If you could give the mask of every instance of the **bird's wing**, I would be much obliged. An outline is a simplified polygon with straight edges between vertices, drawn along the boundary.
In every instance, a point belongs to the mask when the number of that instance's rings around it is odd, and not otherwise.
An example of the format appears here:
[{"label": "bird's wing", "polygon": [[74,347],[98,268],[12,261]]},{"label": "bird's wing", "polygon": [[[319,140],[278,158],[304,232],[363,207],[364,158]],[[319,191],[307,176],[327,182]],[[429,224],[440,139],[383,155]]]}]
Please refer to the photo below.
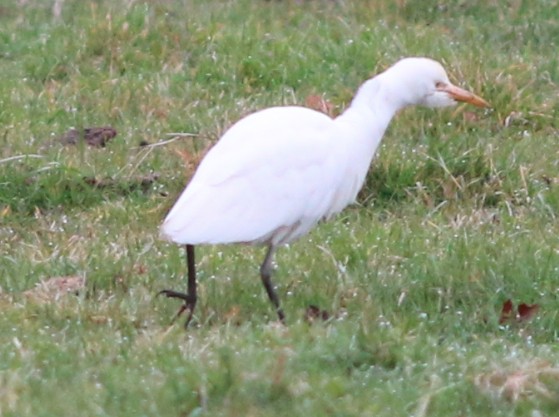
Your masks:
[{"label": "bird's wing", "polygon": [[294,107],[281,107],[260,111],[241,120],[230,128],[203,160],[193,178],[163,222],[162,233],[169,239],[182,244],[250,242],[261,242],[276,238],[275,234],[282,231],[293,238],[306,232],[319,220],[328,213],[345,167],[343,148],[335,134],[335,125],[329,117],[309,109]]}]

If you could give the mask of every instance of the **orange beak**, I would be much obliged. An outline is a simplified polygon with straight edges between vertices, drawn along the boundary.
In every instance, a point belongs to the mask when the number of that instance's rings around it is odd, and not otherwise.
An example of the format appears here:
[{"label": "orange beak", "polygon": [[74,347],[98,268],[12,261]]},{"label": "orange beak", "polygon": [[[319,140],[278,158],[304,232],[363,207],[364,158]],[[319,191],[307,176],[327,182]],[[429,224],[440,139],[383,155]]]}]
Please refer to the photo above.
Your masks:
[{"label": "orange beak", "polygon": [[470,92],[459,87],[455,86],[451,84],[442,84],[436,87],[438,90],[446,93],[455,100],[459,102],[463,102],[471,104],[478,107],[490,107],[490,104],[482,98]]}]

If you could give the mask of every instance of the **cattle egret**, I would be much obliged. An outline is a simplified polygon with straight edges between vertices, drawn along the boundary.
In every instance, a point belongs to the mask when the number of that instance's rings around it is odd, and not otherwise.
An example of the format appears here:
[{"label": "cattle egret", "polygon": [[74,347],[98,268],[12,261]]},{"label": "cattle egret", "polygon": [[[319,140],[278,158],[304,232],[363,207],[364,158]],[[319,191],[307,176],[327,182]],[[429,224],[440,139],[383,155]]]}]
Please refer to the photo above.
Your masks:
[{"label": "cattle egret", "polygon": [[304,107],[290,106],[268,108],[245,117],[233,125],[207,154],[201,162],[190,182],[168,214],[161,228],[162,237],[187,247],[188,288],[186,293],[163,289],[160,293],[168,297],[181,299],[184,303],[176,317],[188,310],[186,327],[191,319],[197,301],[194,245],[241,243],[266,245],[267,249],[260,271],[261,279],[280,321],[284,322],[284,314],[271,278],[273,255],[278,247],[293,241],[310,231],[320,220],[329,218],[353,202],[363,184],[370,164],[391,118],[401,109],[413,105],[443,107],[465,102],[480,107],[490,106],[485,100],[451,83],[442,65],[430,58],[404,58],[387,70],[368,80],[359,88],[349,107],[339,116],[333,119],[322,113]]}]

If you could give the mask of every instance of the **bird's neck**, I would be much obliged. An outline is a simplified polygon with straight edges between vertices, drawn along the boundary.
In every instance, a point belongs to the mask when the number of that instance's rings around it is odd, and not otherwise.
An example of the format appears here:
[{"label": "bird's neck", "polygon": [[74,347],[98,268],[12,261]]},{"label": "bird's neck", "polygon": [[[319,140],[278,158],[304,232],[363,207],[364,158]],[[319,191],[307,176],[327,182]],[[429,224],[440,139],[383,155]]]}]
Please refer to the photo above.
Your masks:
[{"label": "bird's neck", "polygon": [[358,91],[351,104],[335,121],[340,133],[342,140],[347,141],[345,148],[347,152],[348,170],[354,199],[364,181],[368,170],[376,151],[391,120],[399,109],[404,106],[400,103],[388,100],[390,96],[377,77],[364,83]]},{"label": "bird's neck", "polygon": [[401,109],[409,105],[409,102],[402,95],[395,92],[393,87],[393,80],[384,74],[380,74],[362,84],[355,95],[348,110],[352,112],[358,112],[371,115],[379,124],[384,123],[386,127],[394,115]]},{"label": "bird's neck", "polygon": [[336,124],[342,129],[346,138],[352,142],[352,148],[361,155],[368,158],[367,166],[373,157],[390,122],[398,110],[405,106],[405,104],[391,99],[392,96],[380,77],[379,76],[367,81],[360,87],[351,104],[336,120]]}]

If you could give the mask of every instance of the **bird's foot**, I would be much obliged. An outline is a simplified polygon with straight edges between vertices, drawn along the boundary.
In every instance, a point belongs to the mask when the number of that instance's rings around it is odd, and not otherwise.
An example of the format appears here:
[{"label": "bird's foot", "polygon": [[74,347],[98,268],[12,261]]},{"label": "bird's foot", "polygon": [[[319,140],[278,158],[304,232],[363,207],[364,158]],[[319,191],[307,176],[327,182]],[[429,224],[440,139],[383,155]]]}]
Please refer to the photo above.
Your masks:
[{"label": "bird's foot", "polygon": [[162,290],[156,295],[164,295],[168,298],[177,298],[183,300],[184,304],[180,307],[178,311],[172,319],[171,324],[172,324],[186,311],[188,311],[188,315],[184,327],[187,328],[192,318],[197,299],[195,295],[179,292],[172,290]]},{"label": "bird's foot", "polygon": [[285,325],[286,323],[285,319],[285,315],[282,308],[278,307],[276,311],[278,315],[278,319],[281,324]]}]

